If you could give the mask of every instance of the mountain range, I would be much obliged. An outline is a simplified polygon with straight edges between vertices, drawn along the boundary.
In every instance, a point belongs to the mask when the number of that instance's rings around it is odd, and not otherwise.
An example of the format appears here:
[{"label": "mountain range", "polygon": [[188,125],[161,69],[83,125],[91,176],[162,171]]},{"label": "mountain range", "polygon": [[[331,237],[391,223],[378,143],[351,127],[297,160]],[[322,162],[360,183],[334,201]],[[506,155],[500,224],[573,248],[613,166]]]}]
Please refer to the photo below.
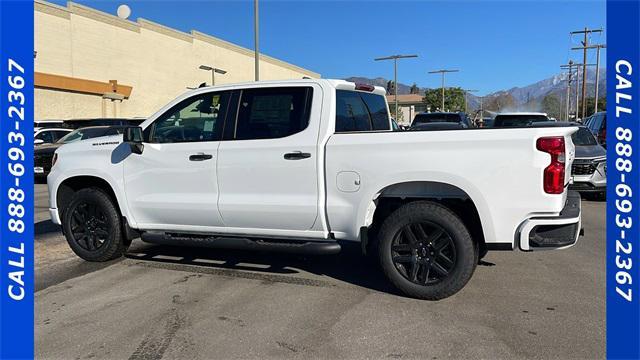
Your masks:
[{"label": "mountain range", "polygon": [[[509,95],[514,99],[517,110],[529,110],[534,111],[541,102],[544,97],[548,95],[555,95],[562,98],[566,97],[566,73],[562,73],[522,87],[514,87],[509,89],[497,91],[484,96],[484,101],[503,95]],[[388,80],[382,77],[370,78],[354,76],[344,79],[348,81],[367,84],[384,87],[386,88]],[[593,97],[595,88],[595,69],[589,69],[587,72],[587,97]],[[598,88],[600,98],[606,97],[606,68],[601,68]],[[480,98],[469,92],[468,97],[469,108],[479,108]],[[409,94],[411,86],[403,83],[398,83],[398,94]],[[575,98],[575,81],[572,84],[572,98]],[[429,88],[420,88],[420,93],[422,94]]]}]

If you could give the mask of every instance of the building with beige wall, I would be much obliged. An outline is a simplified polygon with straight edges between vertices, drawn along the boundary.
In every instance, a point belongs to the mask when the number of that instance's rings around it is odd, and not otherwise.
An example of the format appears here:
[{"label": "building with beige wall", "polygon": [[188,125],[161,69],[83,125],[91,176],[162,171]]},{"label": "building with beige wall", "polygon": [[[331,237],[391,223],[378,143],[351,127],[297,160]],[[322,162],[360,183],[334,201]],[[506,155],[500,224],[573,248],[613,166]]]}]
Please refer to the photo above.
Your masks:
[{"label": "building with beige wall", "polygon": [[[211,65],[228,71],[223,75],[216,74],[216,85],[254,80],[254,51],[194,30],[189,33],[181,32],[141,18],[134,22],[81,5],[70,2],[64,7],[39,0],[35,0],[35,25],[35,120],[101,117],[147,117],[190,87],[194,87],[204,82],[211,84],[211,72],[199,69],[199,65]],[[304,77],[318,78],[319,74],[262,54],[260,60],[260,80],[297,79]]]}]

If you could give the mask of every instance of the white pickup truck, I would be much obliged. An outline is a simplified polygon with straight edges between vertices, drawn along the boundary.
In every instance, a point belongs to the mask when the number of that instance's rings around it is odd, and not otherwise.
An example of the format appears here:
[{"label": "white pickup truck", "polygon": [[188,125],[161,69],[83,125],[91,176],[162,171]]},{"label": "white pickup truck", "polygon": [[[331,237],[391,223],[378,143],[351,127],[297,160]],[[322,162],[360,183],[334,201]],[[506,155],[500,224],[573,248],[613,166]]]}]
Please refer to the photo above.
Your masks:
[{"label": "white pickup truck", "polygon": [[426,299],[441,299],[456,293],[468,282],[480,258],[489,250],[529,250],[566,248],[576,243],[581,228],[580,197],[567,191],[575,149],[570,137],[576,127],[473,129],[418,132],[393,131],[383,88],[335,80],[301,80],[260,82],[195,89],[180,96],[137,127],[128,127],[123,135],[98,138],[67,144],[57,150],[48,180],[51,219],[61,225],[70,246],[77,255],[89,261],[106,261],[123,255],[134,237],[148,242],[328,254],[338,252],[347,242],[360,242],[364,253],[377,257],[388,279],[406,295]]}]

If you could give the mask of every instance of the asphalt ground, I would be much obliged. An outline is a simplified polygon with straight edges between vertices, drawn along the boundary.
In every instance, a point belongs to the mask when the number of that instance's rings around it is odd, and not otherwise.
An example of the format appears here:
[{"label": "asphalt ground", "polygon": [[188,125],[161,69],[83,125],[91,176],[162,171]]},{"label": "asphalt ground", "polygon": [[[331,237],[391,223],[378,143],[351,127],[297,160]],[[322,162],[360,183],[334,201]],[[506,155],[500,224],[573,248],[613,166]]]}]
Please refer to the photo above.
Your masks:
[{"label": "asphalt ground", "polygon": [[567,250],[535,252],[490,252],[478,267],[472,279],[462,291],[450,298],[435,303],[403,297],[388,284],[378,269],[359,255],[357,247],[348,247],[339,255],[314,257],[222,250],[151,245],[135,240],[126,257],[104,264],[87,263],[73,255],[58,227],[49,221],[46,185],[36,184],[35,245],[36,272],[35,317],[36,357],[46,359],[124,359],[339,358],[442,359],[485,358],[588,359],[605,357],[605,202],[583,200],[583,226],[586,232],[577,245]]}]

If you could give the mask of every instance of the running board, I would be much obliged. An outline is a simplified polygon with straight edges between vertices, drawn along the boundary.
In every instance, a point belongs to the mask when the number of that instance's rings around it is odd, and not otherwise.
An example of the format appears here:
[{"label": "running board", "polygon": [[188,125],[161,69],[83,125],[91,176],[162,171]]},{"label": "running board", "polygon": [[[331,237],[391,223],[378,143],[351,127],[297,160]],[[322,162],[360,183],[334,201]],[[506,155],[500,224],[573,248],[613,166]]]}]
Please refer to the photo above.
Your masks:
[{"label": "running board", "polygon": [[241,237],[221,236],[177,233],[155,232],[145,232],[141,234],[141,239],[145,242],[163,245],[205,247],[224,249],[253,250],[256,251],[269,251],[307,255],[325,255],[336,254],[341,251],[341,245],[334,241],[310,241],[307,239],[257,239]]}]

